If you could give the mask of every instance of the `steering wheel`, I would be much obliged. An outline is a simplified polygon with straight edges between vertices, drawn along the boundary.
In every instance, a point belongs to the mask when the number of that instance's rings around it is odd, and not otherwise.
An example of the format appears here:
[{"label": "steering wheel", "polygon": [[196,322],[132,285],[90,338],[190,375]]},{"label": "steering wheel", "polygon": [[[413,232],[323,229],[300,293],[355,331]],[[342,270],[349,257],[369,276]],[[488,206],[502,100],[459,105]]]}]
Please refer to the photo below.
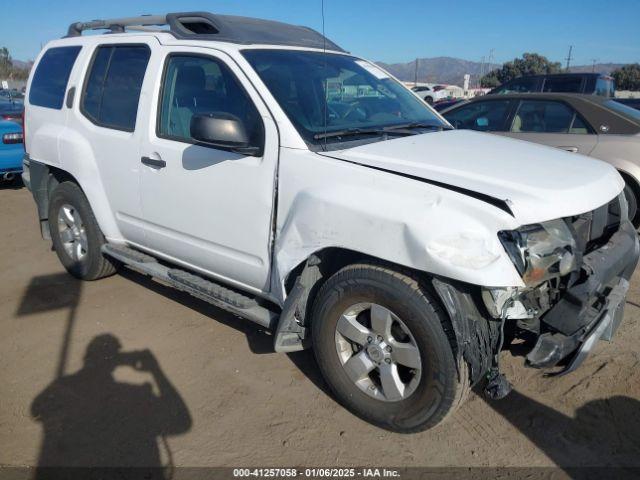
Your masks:
[{"label": "steering wheel", "polygon": [[364,118],[366,118],[368,114],[366,110],[361,106],[359,101],[355,101],[351,106],[349,106],[341,118],[343,119],[347,119],[350,115],[358,110],[360,110],[361,113]]}]

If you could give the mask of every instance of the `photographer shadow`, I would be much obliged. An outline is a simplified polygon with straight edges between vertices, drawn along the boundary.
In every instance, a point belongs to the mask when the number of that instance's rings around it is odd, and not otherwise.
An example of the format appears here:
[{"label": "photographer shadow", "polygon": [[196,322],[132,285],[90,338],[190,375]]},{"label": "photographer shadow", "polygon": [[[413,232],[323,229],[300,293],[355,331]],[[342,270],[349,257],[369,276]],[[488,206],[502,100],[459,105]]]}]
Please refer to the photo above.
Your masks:
[{"label": "photographer shadow", "polygon": [[588,471],[595,476],[591,478],[621,478],[632,474],[640,477],[640,401],[631,397],[617,396],[591,401],[580,407],[573,416],[566,415],[514,390],[505,399],[497,401],[486,400],[487,404],[521,432],[572,478],[583,478]]},{"label": "photographer shadow", "polygon": [[[188,408],[178,392],[165,375],[151,351],[122,352],[120,343],[114,335],[104,334],[95,337],[87,347],[82,368],[77,372],[58,377],[37,396],[31,406],[31,415],[42,424],[44,433],[35,478],[69,478],[71,471],[76,476],[86,469],[105,469],[100,475],[110,478],[108,467],[144,469],[144,478],[166,478],[171,476],[167,471],[173,464],[166,437],[189,432],[192,422]],[[114,372],[120,365],[153,375],[156,391],[149,382],[141,385],[116,381]],[[161,446],[165,454],[163,459]]]}]

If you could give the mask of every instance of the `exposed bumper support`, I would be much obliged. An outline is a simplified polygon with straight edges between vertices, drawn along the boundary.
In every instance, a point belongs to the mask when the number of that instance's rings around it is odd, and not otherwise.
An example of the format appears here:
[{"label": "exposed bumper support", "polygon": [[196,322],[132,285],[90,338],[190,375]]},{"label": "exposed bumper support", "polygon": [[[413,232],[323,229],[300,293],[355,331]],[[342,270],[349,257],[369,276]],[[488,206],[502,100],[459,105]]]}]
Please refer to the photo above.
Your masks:
[{"label": "exposed bumper support", "polygon": [[622,319],[624,312],[624,303],[629,286],[629,282],[625,279],[621,279],[619,284],[609,295],[607,308],[591,331],[586,337],[576,353],[565,368],[559,372],[548,373],[547,376],[559,376],[567,374],[577,369],[587,357],[599,339],[611,339]]},{"label": "exposed bumper support", "polygon": [[629,288],[629,279],[637,265],[640,252],[637,233],[629,222],[625,222],[611,238],[607,244],[585,256],[583,264],[583,280],[567,290],[562,298],[541,320],[544,333],[538,339],[537,343],[527,356],[527,364],[535,368],[549,368],[558,365],[561,361],[569,359],[564,369],[551,375],[566,374],[576,369],[584,360],[599,338],[610,340],[622,320],[626,295]]}]

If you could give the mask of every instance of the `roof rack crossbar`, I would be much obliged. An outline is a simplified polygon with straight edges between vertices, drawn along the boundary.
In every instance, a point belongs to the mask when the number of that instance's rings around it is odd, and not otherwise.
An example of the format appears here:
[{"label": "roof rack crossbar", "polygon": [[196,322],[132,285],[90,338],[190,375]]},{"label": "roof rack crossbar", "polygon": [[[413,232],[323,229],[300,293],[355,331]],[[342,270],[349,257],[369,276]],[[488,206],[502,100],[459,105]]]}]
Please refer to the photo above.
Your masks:
[{"label": "roof rack crossbar", "polygon": [[164,26],[168,24],[166,15],[144,15],[146,16],[130,17],[102,20],[94,20],[86,22],[76,22],[71,24],[68,29],[67,37],[72,37],[81,36],[83,31],[90,30],[110,30],[113,32],[123,32],[126,27]]},{"label": "roof rack crossbar", "polygon": [[221,41],[242,44],[260,44],[293,46],[314,48],[345,52],[344,50],[315,30],[305,27],[292,25],[272,20],[265,20],[245,17],[213,14],[208,12],[179,12],[162,15],[150,15],[73,23],[68,27],[67,37],[76,37],[81,36],[83,31],[90,30],[109,30],[113,33],[122,33],[127,30],[142,31],[151,31],[150,27],[170,27],[166,31],[178,39],[191,39]]}]

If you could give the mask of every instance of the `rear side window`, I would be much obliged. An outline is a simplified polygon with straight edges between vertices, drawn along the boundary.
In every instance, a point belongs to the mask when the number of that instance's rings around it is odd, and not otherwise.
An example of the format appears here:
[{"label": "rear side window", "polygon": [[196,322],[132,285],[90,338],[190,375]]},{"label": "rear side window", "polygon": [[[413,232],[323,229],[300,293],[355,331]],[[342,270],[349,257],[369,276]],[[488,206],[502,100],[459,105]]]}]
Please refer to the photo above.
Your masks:
[{"label": "rear side window", "polygon": [[557,77],[547,78],[545,81],[543,91],[546,92],[555,92],[578,93],[582,92],[582,84],[583,78],[579,76],[574,76],[570,77]]},{"label": "rear side window", "polygon": [[576,113],[573,109],[563,103],[554,101],[543,101],[536,100],[532,101],[522,101],[512,123],[511,131],[515,133],[562,133],[585,134],[589,133],[588,127]]},{"label": "rear side window", "polygon": [[97,48],[85,86],[81,106],[82,112],[91,120],[98,125],[110,128],[127,131],[134,131],[141,89],[150,54],[149,48],[145,45],[129,45],[115,46],[101,46]]},{"label": "rear side window", "polygon": [[54,109],[61,109],[63,104],[67,85],[72,68],[81,49],[81,46],[69,46],[52,48],[46,51],[39,62],[34,74],[30,89],[29,98],[29,104]]},{"label": "rear side window", "polygon": [[509,82],[500,87],[496,88],[492,93],[499,93],[506,94],[516,92],[516,93],[527,92],[533,92],[537,90],[538,82],[538,78],[534,77],[525,77],[516,79]]}]

